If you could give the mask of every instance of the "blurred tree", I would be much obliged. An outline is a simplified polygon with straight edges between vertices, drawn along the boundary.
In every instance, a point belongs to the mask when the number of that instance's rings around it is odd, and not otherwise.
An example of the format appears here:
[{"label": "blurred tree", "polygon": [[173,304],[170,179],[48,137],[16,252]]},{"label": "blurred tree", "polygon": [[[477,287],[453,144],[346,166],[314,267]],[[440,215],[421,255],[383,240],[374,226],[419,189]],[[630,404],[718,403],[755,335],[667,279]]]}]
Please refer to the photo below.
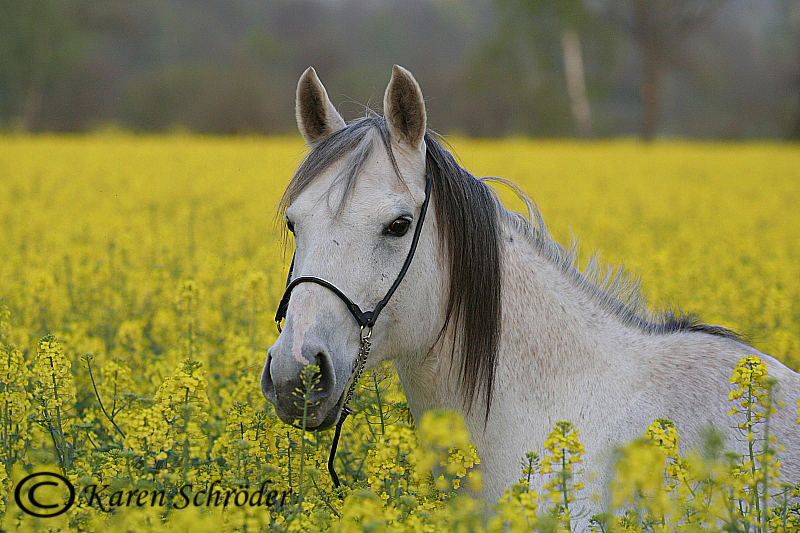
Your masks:
[{"label": "blurred tree", "polygon": [[575,132],[578,136],[586,138],[592,136],[591,115],[589,99],[587,94],[580,34],[588,22],[587,13],[581,0],[497,0],[498,9],[508,17],[521,15],[532,19],[546,17],[556,21],[560,36],[565,80]]},{"label": "blurred tree", "polygon": [[779,12],[785,25],[786,40],[789,44],[788,48],[791,55],[788,59],[792,66],[787,74],[789,88],[794,94],[794,115],[790,122],[788,133],[788,138],[794,140],[800,140],[800,4],[795,0],[782,0],[779,6]]},{"label": "blurred tree", "polygon": [[683,44],[690,35],[710,24],[718,10],[730,0],[595,0],[590,3],[596,6],[632,39],[641,53],[642,63],[642,71],[639,91],[642,105],[640,124],[640,137],[645,140],[652,140],[656,131],[661,98],[662,75],[666,66],[674,62]]},{"label": "blurred tree", "polygon": [[295,132],[292,99],[298,75],[309,65],[315,65],[347,119],[363,114],[365,104],[378,110],[391,63],[399,63],[411,69],[422,85],[429,105],[430,124],[442,131],[484,136],[516,134],[552,137],[581,135],[616,136],[640,132],[647,138],[660,132],[679,136],[744,138],[785,136],[793,123],[794,137],[800,136],[800,1],[729,2],[730,8],[713,17],[725,0],[280,0],[0,0],[0,128],[42,131],[88,131],[119,127],[141,131],[187,130],[214,133],[259,132]]},{"label": "blurred tree", "polygon": [[481,135],[495,135],[499,132],[508,132],[555,136],[572,136],[576,130],[571,115],[563,71],[563,56],[560,37],[561,29],[557,11],[548,9],[538,9],[531,2],[520,0],[495,0],[496,20],[492,33],[471,58],[469,99],[481,102],[480,106],[484,120],[472,126],[470,133]]},{"label": "blurred tree", "polygon": [[0,113],[3,118],[18,117],[19,121],[18,127],[26,132],[38,128],[45,92],[76,63],[82,50],[83,34],[78,24],[85,6],[80,2],[71,2],[67,0],[0,0],[0,84]]}]

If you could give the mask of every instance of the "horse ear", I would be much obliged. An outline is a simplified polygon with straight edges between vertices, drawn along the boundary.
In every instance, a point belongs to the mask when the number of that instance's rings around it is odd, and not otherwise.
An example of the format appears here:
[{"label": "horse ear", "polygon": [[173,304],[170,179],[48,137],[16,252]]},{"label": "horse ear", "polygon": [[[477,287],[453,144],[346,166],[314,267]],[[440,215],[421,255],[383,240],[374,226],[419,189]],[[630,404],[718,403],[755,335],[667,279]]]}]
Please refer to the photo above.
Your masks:
[{"label": "horse ear", "polygon": [[398,65],[394,65],[391,79],[385,93],[384,100],[384,113],[388,123],[392,137],[402,143],[414,148],[419,148],[423,140],[426,129],[426,115],[425,106],[421,90],[417,82],[409,71]]},{"label": "horse ear", "polygon": [[298,81],[296,96],[296,117],[298,128],[307,143],[312,144],[345,127],[346,124],[331,102],[323,85],[319,79],[313,67],[308,67]]}]

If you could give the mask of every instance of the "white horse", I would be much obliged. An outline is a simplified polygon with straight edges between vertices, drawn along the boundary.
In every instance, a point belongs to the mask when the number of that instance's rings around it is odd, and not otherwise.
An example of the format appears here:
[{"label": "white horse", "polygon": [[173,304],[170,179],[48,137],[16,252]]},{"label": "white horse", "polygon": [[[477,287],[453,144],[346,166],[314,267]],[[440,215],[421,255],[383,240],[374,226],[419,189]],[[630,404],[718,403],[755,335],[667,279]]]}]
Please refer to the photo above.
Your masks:
[{"label": "white horse", "polygon": [[[374,116],[346,124],[333,105],[312,67],[305,71],[298,83],[296,105],[297,124],[310,149],[282,199],[288,227],[294,234],[296,249],[292,275],[325,278],[365,310],[377,304],[393,283],[409,250],[425,195],[426,175],[432,178],[431,201],[411,266],[374,326],[367,368],[393,360],[415,420],[428,410],[448,409],[463,415],[481,461],[485,500],[495,502],[520,476],[520,460],[528,450],[542,454],[542,444],[557,421],[571,421],[580,432],[586,451],[586,470],[599,472],[596,488],[606,483],[605,455],[612,447],[640,436],[657,417],[674,421],[683,453],[700,444],[704,430],[713,427],[729,433],[728,448],[743,454],[745,444],[733,437],[728,411],[729,378],[737,361],[747,356],[759,356],[779,385],[778,394],[784,405],[772,418],[770,430],[787,451],[780,456],[782,480],[800,483],[800,433],[795,402],[800,394],[800,376],[776,360],[742,343],[730,332],[672,314],[649,316],[636,298],[624,298],[631,285],[595,283],[573,267],[573,258],[550,239],[538,213],[531,205],[529,221],[504,209],[485,184],[462,169],[427,129],[425,107],[420,87],[409,72],[396,65],[384,97],[384,117]],[[306,428],[320,431],[336,424],[359,345],[359,330],[342,299],[324,286],[303,282],[290,294],[284,330],[269,350],[261,381],[262,391],[283,421],[291,422],[300,417],[292,394],[299,385],[301,368],[312,363],[321,366],[321,383]]]}]

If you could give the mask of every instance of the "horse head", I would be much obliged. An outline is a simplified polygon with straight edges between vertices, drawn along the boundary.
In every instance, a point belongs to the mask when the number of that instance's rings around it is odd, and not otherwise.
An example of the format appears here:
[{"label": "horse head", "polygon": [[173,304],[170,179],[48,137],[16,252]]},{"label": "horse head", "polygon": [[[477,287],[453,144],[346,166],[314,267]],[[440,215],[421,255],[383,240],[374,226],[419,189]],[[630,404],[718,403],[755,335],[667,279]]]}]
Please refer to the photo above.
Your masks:
[{"label": "horse head", "polygon": [[[367,319],[360,324],[351,306],[363,311],[374,310],[379,303],[385,304],[379,315],[367,323],[372,348],[366,365],[368,369],[398,354],[422,353],[432,344],[440,314],[441,275],[438,268],[435,240],[435,214],[432,207],[425,223],[420,225],[426,202],[426,115],[422,93],[411,73],[396,65],[384,97],[385,118],[373,117],[347,125],[333,105],[313,68],[307,69],[299,80],[296,96],[296,116],[299,129],[310,150],[284,194],[282,205],[286,227],[293,235],[296,248],[289,279],[316,281],[312,283],[296,283],[287,290],[280,314],[285,314],[285,323],[275,344],[269,348],[261,379],[262,391],[284,421],[298,426],[305,411],[299,391],[303,389],[302,369],[312,364],[319,367],[306,407],[305,429],[322,430],[337,424]],[[405,276],[399,274],[405,262],[409,262]],[[414,243],[417,252],[408,253]]]}]

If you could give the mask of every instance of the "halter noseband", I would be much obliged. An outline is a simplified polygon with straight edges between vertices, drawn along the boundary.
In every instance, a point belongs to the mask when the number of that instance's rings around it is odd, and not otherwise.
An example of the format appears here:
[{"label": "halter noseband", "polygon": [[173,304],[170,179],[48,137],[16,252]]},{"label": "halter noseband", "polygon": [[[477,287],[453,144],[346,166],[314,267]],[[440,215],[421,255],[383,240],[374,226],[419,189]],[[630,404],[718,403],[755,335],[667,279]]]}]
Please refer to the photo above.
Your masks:
[{"label": "halter noseband", "polygon": [[339,488],[340,484],[334,466],[334,460],[342,425],[348,415],[352,413],[348,407],[349,400],[362,373],[371,347],[370,339],[373,327],[379,315],[398,287],[408,270],[414,256],[418,243],[430,198],[432,179],[430,173],[426,172],[425,198],[422,204],[418,221],[414,231],[410,249],[397,277],[385,295],[376,305],[372,311],[364,311],[331,282],[314,276],[300,276],[292,281],[292,274],[294,266],[294,255],[291,263],[287,279],[286,289],[278,306],[275,318],[279,333],[281,330],[281,323],[286,315],[292,290],[298,285],[305,282],[318,284],[328,289],[341,299],[361,329],[359,350],[351,372],[351,382],[349,388],[341,394],[345,397],[339,419],[337,423],[328,462],[328,469],[335,488]]}]

